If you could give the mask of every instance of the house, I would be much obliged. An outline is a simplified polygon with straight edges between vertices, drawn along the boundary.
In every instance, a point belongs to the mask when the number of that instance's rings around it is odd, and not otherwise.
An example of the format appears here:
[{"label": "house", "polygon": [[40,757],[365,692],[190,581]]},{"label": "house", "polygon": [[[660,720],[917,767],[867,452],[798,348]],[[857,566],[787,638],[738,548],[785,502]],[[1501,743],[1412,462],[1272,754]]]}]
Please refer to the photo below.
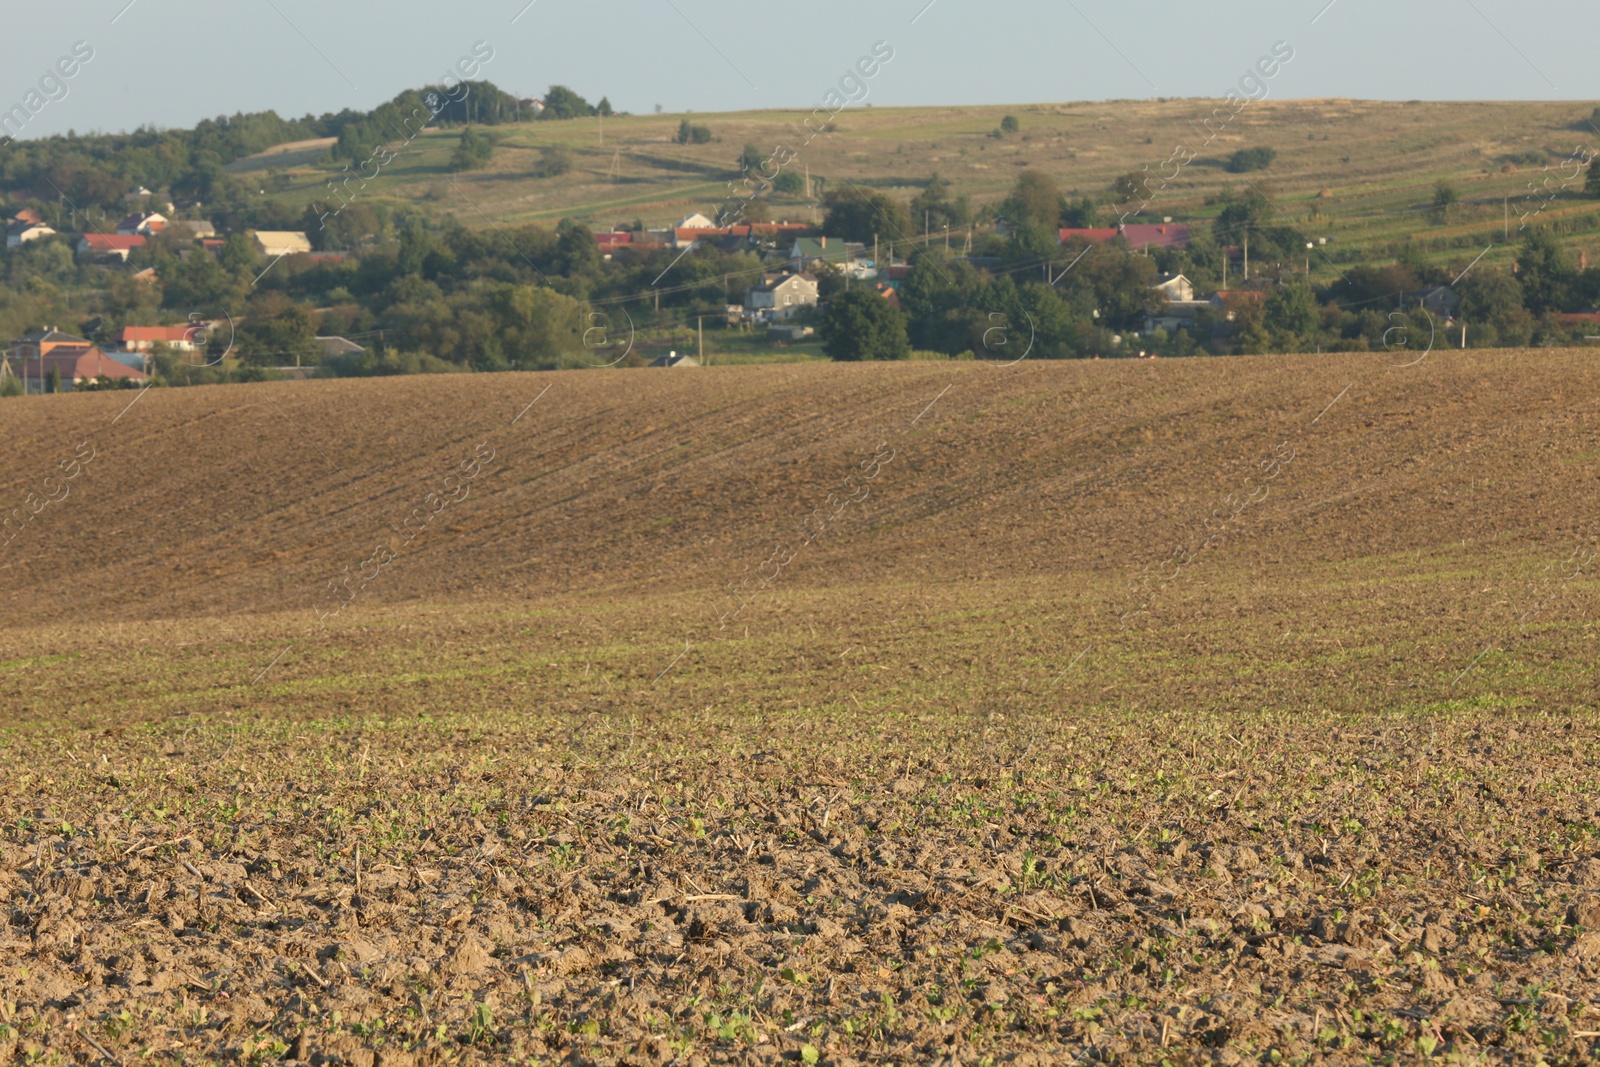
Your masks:
[{"label": "house", "polygon": [[1059,228],[1058,233],[1058,242],[1064,244],[1070,241],[1077,241],[1093,243],[1104,243],[1115,239],[1118,235],[1118,230],[1114,228]]},{"label": "house", "polygon": [[1059,228],[1058,241],[1063,244],[1071,240],[1086,241],[1092,243],[1106,243],[1120,236],[1125,239],[1130,249],[1137,251],[1147,251],[1151,249],[1186,248],[1190,240],[1190,230],[1187,225],[1163,223],[1159,224],[1128,224],[1116,229],[1100,228]]},{"label": "house", "polygon": [[1186,248],[1190,241],[1190,229],[1187,225],[1164,223],[1159,224],[1128,224],[1121,227],[1121,234],[1126,240],[1130,249],[1137,251],[1147,251],[1151,249],[1163,249]]},{"label": "house", "polygon": [[816,278],[805,274],[783,274],[763,277],[760,283],[749,288],[746,293],[745,307],[765,318],[781,320],[787,318],[803,307],[815,307],[818,302],[818,282]]},{"label": "house", "polygon": [[35,360],[47,355],[56,348],[62,346],[88,346],[92,343],[85,338],[61,331],[54,326],[49,326],[17,339],[6,352],[6,357],[16,366],[27,360]]},{"label": "house", "polygon": [[123,196],[124,202],[135,203],[144,203],[153,195],[152,191],[140,185]]},{"label": "house", "polygon": [[1211,307],[1224,316],[1227,321],[1234,321],[1239,310],[1247,305],[1264,305],[1269,295],[1267,291],[1260,289],[1218,291],[1208,302]]},{"label": "house", "polygon": [[24,379],[43,383],[54,371],[59,373],[63,391],[71,391],[74,387],[101,377],[119,380],[146,381],[149,377],[144,371],[112,358],[97,346],[91,345],[80,346],[60,346],[42,359],[23,364]]},{"label": "house", "polygon": [[216,231],[214,224],[209,220],[201,219],[197,220],[171,220],[166,225],[167,230],[181,236],[196,240],[215,237]]},{"label": "house", "polygon": [[596,232],[594,235],[603,259],[610,259],[613,253],[620,247],[629,245],[633,242],[634,234],[629,231],[612,231],[610,232]]},{"label": "house", "polygon": [[16,248],[28,242],[53,235],[58,231],[41,223],[15,219],[6,225],[6,248]]},{"label": "house", "polygon": [[696,212],[675,223],[674,229],[714,229],[718,226],[715,221],[701,213]]},{"label": "house", "polygon": [[1438,318],[1453,319],[1460,303],[1460,297],[1456,290],[1448,286],[1439,286],[1409,293],[1411,300],[1415,301],[1430,314]]},{"label": "house", "polygon": [[196,337],[204,330],[203,326],[191,324],[168,326],[124,326],[114,338],[123,351],[145,353],[150,352],[158,344],[180,352],[192,352],[204,346],[204,340]]},{"label": "house", "polygon": [[305,233],[297,231],[257,231],[252,234],[252,240],[257,251],[266,256],[276,258],[292,254],[302,254],[311,252],[311,245]]},{"label": "house", "polygon": [[321,351],[323,358],[358,354],[365,351],[363,347],[341,336],[318,336],[313,339]]},{"label": "house", "polygon": [[6,353],[6,358],[14,372],[22,377],[29,392],[43,392],[45,382],[53,370],[59,373],[64,391],[102,376],[117,379],[146,380],[147,376],[143,371],[112,358],[86,339],[60,331],[52,326],[17,339]]},{"label": "house", "polygon": [[136,212],[122,219],[117,225],[116,232],[120,235],[128,236],[137,235],[149,236],[160,233],[165,228],[167,221],[166,216],[153,212]]},{"label": "house", "polygon": [[129,235],[85,234],[77,246],[77,253],[80,257],[100,259],[109,259],[114,258],[126,262],[132,250],[143,246],[147,240],[145,236]]},{"label": "house", "polygon": [[878,273],[880,288],[887,288],[896,291],[910,276],[912,268],[908,265],[889,265],[879,268]]},{"label": "house", "polygon": [[221,251],[226,245],[225,239],[219,238],[199,238],[198,243],[203,251],[215,253]]},{"label": "house", "polygon": [[136,272],[131,276],[134,281],[149,285],[153,285],[159,283],[159,276],[155,267],[147,267]]},{"label": "house", "polygon": [[30,208],[22,208],[17,210],[9,217],[8,221],[14,221],[38,224],[42,223],[43,219],[39,212]]},{"label": "house", "polygon": [[701,366],[696,358],[685,353],[681,354],[671,350],[667,355],[658,357],[649,363],[650,367],[696,367]]},{"label": "house", "polygon": [[1194,288],[1191,282],[1182,274],[1166,274],[1159,277],[1157,283],[1151,287],[1162,293],[1169,302],[1194,302]]},{"label": "house", "polygon": [[809,271],[819,264],[847,265],[866,251],[863,244],[825,236],[813,238],[809,237],[797,238],[786,256],[795,272]]},{"label": "house", "polygon": [[1218,311],[1218,305],[1211,300],[1196,300],[1193,284],[1182,274],[1162,274],[1151,288],[1163,294],[1166,299],[1166,305],[1146,316],[1146,330],[1164,329],[1170,332],[1180,329],[1194,329],[1196,317],[1202,312]]},{"label": "house", "polygon": [[530,98],[524,98],[518,100],[519,108],[527,110],[533,117],[537,118],[545,110],[545,106],[542,100]]}]

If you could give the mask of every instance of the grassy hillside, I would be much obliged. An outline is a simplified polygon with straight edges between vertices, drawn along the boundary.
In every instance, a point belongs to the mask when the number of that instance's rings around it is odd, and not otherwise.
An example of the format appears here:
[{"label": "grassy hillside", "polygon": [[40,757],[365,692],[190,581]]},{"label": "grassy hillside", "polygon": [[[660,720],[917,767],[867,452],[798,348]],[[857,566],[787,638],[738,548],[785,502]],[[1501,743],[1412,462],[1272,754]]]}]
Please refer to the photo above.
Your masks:
[{"label": "grassy hillside", "polygon": [[[979,204],[1000,200],[1024,166],[1049,171],[1064,189],[1110,203],[1110,185],[1118,175],[1158,165],[1181,143],[1200,154],[1148,209],[1148,219],[1205,220],[1218,210],[1205,202],[1228,186],[1243,192],[1247,178],[1269,192],[1287,217],[1313,237],[1329,237],[1328,257],[1341,264],[1391,256],[1407,235],[1423,241],[1426,254],[1441,262],[1472,257],[1503,236],[1507,197],[1514,237],[1520,213],[1545,206],[1538,219],[1565,229],[1574,249],[1600,254],[1595,201],[1582,199],[1582,179],[1554,197],[1527,200],[1576,148],[1600,145],[1584,106],[1567,103],[1397,103],[1346,100],[1272,101],[1250,104],[1211,141],[1199,124],[1216,102],[1161,100],[963,108],[860,108],[839,113],[834,131],[811,139],[793,164],[842,187],[846,180],[910,197],[934,170]],[[448,167],[455,131],[427,131],[366,190],[374,198],[424,204],[472,226],[587,216],[599,228],[636,219],[662,226],[693,210],[711,212],[724,194],[745,142],[771,152],[778,144],[799,145],[803,110],[693,115],[717,137],[710,145],[673,144],[681,115],[633,116],[494,127],[497,155],[488,170],[452,176]],[[334,167],[287,168],[275,195],[307,201],[324,193]],[[1272,146],[1278,159],[1266,170],[1237,176],[1223,167],[1235,149]],[[563,145],[573,153],[574,169],[559,178],[532,178],[541,146]],[[1458,186],[1462,201],[1443,225],[1429,218],[1435,183],[1444,178]],[[774,198],[774,218],[804,221],[821,216],[800,198]],[[998,140],[989,136],[1007,113],[1019,117],[1021,131]],[[1498,248],[1484,262],[1510,258]]]}]

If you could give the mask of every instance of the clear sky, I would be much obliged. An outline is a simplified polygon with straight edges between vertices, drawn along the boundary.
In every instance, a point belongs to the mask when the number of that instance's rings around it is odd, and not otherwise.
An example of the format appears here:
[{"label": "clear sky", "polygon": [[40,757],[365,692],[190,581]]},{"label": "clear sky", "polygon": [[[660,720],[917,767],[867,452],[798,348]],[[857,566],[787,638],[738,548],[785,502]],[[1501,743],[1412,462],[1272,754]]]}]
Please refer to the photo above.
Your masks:
[{"label": "clear sky", "polygon": [[494,50],[481,75],[519,95],[541,95],[550,83],[565,83],[594,102],[605,94],[619,111],[722,111],[815,104],[877,40],[892,46],[895,58],[871,81],[869,100],[878,106],[1024,103],[1170,96],[1221,97],[1278,41],[1288,42],[1296,56],[1271,81],[1271,97],[1600,100],[1599,7],[1593,0],[1332,0],[1236,0],[1230,3],[1087,0],[829,0],[786,6],[695,0],[469,0],[450,3],[391,0],[376,5],[310,0],[83,0],[15,11],[0,50],[0,109],[19,101],[75,42],[86,41],[94,55],[28,124],[24,137],[60,132],[185,125],[216,114],[273,109],[286,116],[372,106],[405,88],[436,81],[479,40]]}]

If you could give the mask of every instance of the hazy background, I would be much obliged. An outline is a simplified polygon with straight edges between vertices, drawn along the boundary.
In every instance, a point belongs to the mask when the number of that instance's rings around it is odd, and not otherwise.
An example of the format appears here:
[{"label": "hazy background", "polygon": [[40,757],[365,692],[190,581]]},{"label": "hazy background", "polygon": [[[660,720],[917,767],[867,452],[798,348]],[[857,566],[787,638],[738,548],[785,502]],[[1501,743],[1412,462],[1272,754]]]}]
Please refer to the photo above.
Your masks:
[{"label": "hazy background", "polygon": [[313,0],[97,0],[82,4],[31,7],[0,45],[0,103],[19,101],[53,60],[82,38],[97,51],[62,101],[53,102],[28,124],[27,138],[58,132],[185,125],[217,114],[272,109],[287,117],[372,106],[406,88],[435,80],[479,38],[496,50],[482,75],[518,95],[541,95],[550,83],[565,83],[592,101],[606,95],[619,111],[719,111],[812,104],[876,39],[890,42],[897,57],[872,83],[870,101],[876,105],[987,104],[1162,96],[1221,96],[1274,41],[1288,40],[1298,56],[1272,84],[1272,96],[1407,99],[1590,99],[1600,96],[1593,46],[1600,17],[1592,0],[1334,0],[1246,0],[1234,3],[1131,3],[1124,0],[882,0],[825,0],[783,8],[698,0],[485,0],[448,4],[403,0],[362,6]]}]

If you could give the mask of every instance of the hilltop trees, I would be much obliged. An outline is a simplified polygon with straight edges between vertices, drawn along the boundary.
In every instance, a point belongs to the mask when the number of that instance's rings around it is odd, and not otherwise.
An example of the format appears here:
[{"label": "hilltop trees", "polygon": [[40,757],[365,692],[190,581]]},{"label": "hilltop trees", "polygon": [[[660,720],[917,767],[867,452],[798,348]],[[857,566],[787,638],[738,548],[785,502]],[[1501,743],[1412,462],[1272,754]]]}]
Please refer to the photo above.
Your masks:
[{"label": "hilltop trees", "polygon": [[1589,195],[1600,198],[1600,158],[1596,158],[1590,165],[1587,174],[1585,190]]},{"label": "hilltop trees", "polygon": [[581,96],[566,86],[560,85],[552,85],[547,92],[544,102],[544,109],[538,116],[540,120],[556,120],[586,117],[595,114],[595,109]]},{"label": "hilltop trees", "polygon": [[709,143],[712,139],[712,134],[709,128],[701,125],[692,125],[688,119],[682,119],[674,139],[676,144],[698,144]]}]

